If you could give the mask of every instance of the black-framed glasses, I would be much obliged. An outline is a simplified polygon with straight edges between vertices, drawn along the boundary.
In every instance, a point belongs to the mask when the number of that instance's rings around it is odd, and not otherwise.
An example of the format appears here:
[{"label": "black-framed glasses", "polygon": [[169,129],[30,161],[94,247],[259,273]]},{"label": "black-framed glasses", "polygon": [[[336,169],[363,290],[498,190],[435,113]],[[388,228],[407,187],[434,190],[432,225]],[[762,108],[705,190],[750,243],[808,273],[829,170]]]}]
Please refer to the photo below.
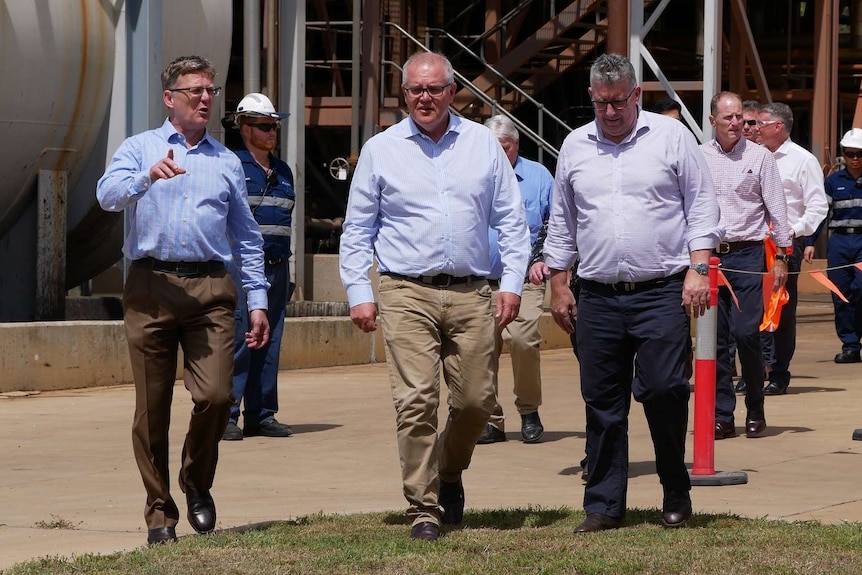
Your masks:
[{"label": "black-framed glasses", "polygon": [[269,133],[273,130],[279,129],[280,125],[277,123],[246,123],[245,125],[253,127],[265,132]]},{"label": "black-framed glasses", "polygon": [[195,98],[201,98],[206,91],[211,97],[219,96],[222,90],[222,87],[206,87],[198,86],[196,87],[174,88],[168,90],[171,92],[185,92]]},{"label": "black-framed glasses", "polygon": [[598,112],[605,112],[609,103],[613,109],[620,112],[626,108],[630,98],[636,88],[635,86],[624,99],[614,100],[591,100],[594,109]]},{"label": "black-framed glasses", "polygon": [[756,125],[757,125],[758,121],[755,119],[750,119],[746,120],[743,120],[743,124],[753,127]]},{"label": "black-framed glasses", "polygon": [[857,151],[853,152],[849,151],[845,151],[844,150],[843,155],[845,158],[856,159],[862,158],[862,151]]},{"label": "black-framed glasses", "polygon": [[444,92],[452,83],[451,82],[444,85],[437,86],[417,87],[419,86],[409,87],[403,87],[406,93],[415,98],[421,97],[423,93],[427,92],[430,97],[440,97]]}]

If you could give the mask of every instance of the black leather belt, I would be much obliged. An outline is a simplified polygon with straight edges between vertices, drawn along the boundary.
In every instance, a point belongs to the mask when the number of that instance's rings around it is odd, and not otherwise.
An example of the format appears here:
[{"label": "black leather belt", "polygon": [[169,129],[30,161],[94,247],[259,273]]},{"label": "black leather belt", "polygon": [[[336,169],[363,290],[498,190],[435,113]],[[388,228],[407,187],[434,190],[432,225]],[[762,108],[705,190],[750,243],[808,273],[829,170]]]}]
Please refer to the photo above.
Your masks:
[{"label": "black leather belt", "polygon": [[675,281],[682,281],[686,275],[686,271],[682,271],[667,277],[639,282],[622,282],[611,284],[607,284],[581,278],[577,279],[584,290],[602,293],[606,293],[615,295],[636,293],[663,286]]},{"label": "black leather belt", "polygon": [[153,258],[146,257],[135,260],[131,263],[132,266],[145,268],[161,272],[170,273],[182,277],[194,277],[204,275],[214,271],[224,270],[224,264],[222,261],[214,260],[202,262],[184,262],[164,261]]},{"label": "black leather belt", "polygon": [[455,285],[465,283],[481,281],[486,279],[480,276],[471,275],[465,276],[454,276],[447,274],[439,274],[432,276],[426,276],[412,277],[389,272],[385,272],[381,274],[396,279],[404,279],[413,281],[417,281],[421,283],[438,287],[447,287],[451,285]]},{"label": "black leather belt", "polygon": [[726,254],[735,251],[751,247],[764,245],[762,241],[739,241],[737,242],[721,242],[715,252],[718,254]]},{"label": "black leather belt", "polygon": [[264,260],[267,265],[272,265],[272,266],[281,264],[285,260],[282,258],[268,258]]},{"label": "black leather belt", "polygon": [[831,231],[841,234],[862,234],[862,227],[846,227],[842,228],[831,228]]}]

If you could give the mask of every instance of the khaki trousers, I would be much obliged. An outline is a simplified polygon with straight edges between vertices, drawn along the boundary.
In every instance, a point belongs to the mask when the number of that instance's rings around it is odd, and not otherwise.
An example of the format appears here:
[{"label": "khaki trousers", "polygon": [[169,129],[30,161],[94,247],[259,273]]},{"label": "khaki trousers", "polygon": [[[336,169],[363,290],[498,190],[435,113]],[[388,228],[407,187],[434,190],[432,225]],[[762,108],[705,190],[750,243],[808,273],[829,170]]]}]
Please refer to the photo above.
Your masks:
[{"label": "khaki trousers", "polygon": [[[494,319],[490,304],[492,291],[484,280],[453,285],[447,288],[430,286],[413,280],[381,276],[379,287],[380,317],[389,369],[392,395],[396,412],[397,438],[402,471],[403,490],[408,503],[407,513],[415,524],[426,521],[439,524],[441,513],[438,503],[439,481],[455,482],[460,480],[462,471],[468,468],[476,442],[488,420],[494,401],[492,382],[494,359]],[[438,438],[438,408],[440,401],[440,368],[449,391],[449,410],[445,428]]]},{"label": "khaki trousers", "polygon": [[129,270],[124,293],[125,327],[135,385],[136,401],[132,435],[134,453],[147,495],[144,517],[149,529],[175,526],[180,518],[177,506],[170,494],[168,456],[171,405],[176,373],[178,347],[182,346],[184,357],[184,384],[191,394],[194,405],[183,449],[179,483],[182,490],[188,485],[207,492],[213,483],[218,456],[218,444],[228,420],[231,403],[234,338],[234,310],[237,294],[231,277],[223,270],[196,277],[181,277],[132,265]]},{"label": "khaki trousers", "polygon": [[[537,412],[542,403],[540,357],[540,346],[542,337],[539,331],[539,321],[543,311],[545,292],[545,284],[538,286],[526,281],[524,285],[518,317],[504,328],[495,330],[495,345],[496,359],[493,380],[495,405],[488,423],[505,432],[503,409],[499,402],[498,379],[498,365],[504,342],[509,344],[514,380],[515,405],[521,415]],[[493,289],[492,308],[496,305],[497,289]]]}]

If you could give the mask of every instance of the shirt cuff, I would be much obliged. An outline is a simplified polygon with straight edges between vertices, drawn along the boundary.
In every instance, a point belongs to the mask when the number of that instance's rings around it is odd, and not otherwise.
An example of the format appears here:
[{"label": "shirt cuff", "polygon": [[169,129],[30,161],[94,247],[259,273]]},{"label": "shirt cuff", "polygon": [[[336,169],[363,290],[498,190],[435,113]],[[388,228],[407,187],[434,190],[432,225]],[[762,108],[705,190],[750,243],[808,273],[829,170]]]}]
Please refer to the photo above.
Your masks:
[{"label": "shirt cuff", "polygon": [[249,312],[258,309],[266,311],[268,309],[267,290],[257,289],[248,292],[247,296],[248,308]]}]

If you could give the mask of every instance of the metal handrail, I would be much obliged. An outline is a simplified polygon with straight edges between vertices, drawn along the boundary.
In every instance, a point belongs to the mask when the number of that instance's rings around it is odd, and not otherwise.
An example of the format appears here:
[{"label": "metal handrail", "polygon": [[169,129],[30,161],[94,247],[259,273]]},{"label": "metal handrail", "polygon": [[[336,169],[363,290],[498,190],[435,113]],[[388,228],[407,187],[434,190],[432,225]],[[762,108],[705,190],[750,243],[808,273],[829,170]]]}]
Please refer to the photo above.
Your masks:
[{"label": "metal handrail", "polygon": [[[492,113],[499,113],[505,115],[514,123],[521,133],[538,145],[540,149],[546,151],[556,159],[559,155],[559,149],[546,140],[503,107],[498,101],[492,98],[473,84],[470,80],[455,70],[454,74],[458,82],[480,100],[491,107]],[[555,120],[570,132],[572,128],[554,115],[546,110],[542,104],[538,102],[509,81],[486,62],[483,62],[487,68],[493,70],[505,83],[525,96],[528,100],[539,108],[539,114],[540,130],[542,123],[542,114],[546,114]],[[392,22],[383,22],[382,26],[389,26],[399,31],[404,37],[412,42],[418,47],[426,51],[431,51],[426,45],[397,24]],[[451,105],[450,110],[457,115],[463,115]],[[382,61],[386,63],[393,63],[384,57]],[[456,42],[461,43],[453,38]]]}]

